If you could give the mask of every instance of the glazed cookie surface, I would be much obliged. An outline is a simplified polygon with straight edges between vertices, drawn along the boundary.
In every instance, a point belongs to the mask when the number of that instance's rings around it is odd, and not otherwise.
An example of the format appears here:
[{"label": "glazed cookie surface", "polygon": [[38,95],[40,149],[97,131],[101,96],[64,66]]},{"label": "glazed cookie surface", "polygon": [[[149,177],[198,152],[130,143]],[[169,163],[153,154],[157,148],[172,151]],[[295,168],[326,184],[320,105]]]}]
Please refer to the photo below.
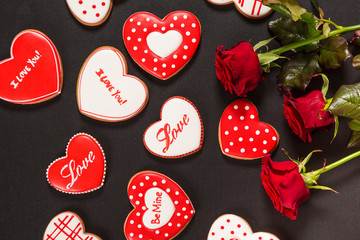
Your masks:
[{"label": "glazed cookie surface", "polygon": [[99,25],[103,23],[107,19],[110,14],[113,4],[113,0],[66,0],[68,6],[71,12],[76,19],[84,25],[93,26]]},{"label": "glazed cookie surface", "polygon": [[85,227],[83,222],[81,218],[76,214],[72,212],[67,211],[59,214],[52,219],[48,225],[43,236],[43,240],[101,240],[101,238],[93,234],[85,232]]},{"label": "glazed cookie surface", "polygon": [[66,156],[57,159],[50,164],[46,173],[49,184],[61,192],[73,194],[81,194],[94,191],[102,187],[104,183],[106,170],[106,162],[104,153],[102,148],[95,138],[85,133],[78,133],[71,138],[67,146],[66,152]]},{"label": "glazed cookie surface", "polygon": [[259,232],[253,233],[253,232],[249,224],[242,218],[238,216],[231,214],[226,214],[221,216],[213,223],[211,227],[208,235],[207,240],[280,240],[276,236],[270,233],[263,232]]},{"label": "glazed cookie surface", "polygon": [[146,12],[139,12],[132,15],[126,20],[123,29],[123,39],[128,52],[136,63],[147,72],[160,79],[165,80],[171,77],[181,70],[190,60],[193,56],[200,42],[201,30],[200,22],[192,13],[184,11],[177,11],[169,14],[162,20],[150,13]]},{"label": "glazed cookie surface", "polygon": [[59,53],[51,40],[44,34],[36,30],[24,30],[17,35],[14,39],[11,46],[11,58],[0,61],[0,98],[9,102],[21,104],[30,104],[42,102],[52,98],[61,93],[63,72]]},{"label": "glazed cookie surface", "polygon": [[219,125],[219,141],[222,152],[226,155],[233,158],[248,160],[260,158],[276,149],[279,141],[279,137],[277,131],[269,124],[259,121],[258,113],[256,107],[249,101],[245,99],[237,99],[228,106],[223,113]]},{"label": "glazed cookie surface", "polygon": [[179,96],[169,98],[163,105],[160,114],[161,120],[150,125],[146,130],[143,137],[143,141],[146,148],[152,153],[157,156],[165,158],[180,158],[194,153],[201,150],[204,136],[203,124],[199,112],[193,103],[187,99]]},{"label": "glazed cookie surface", "polygon": [[249,18],[257,19],[259,18],[263,18],[269,15],[273,10],[267,6],[263,5],[261,0],[207,0],[210,2],[214,4],[221,5],[225,5],[229,4],[234,3],[236,7],[239,11],[241,13],[245,16]]},{"label": "glazed cookie surface", "polygon": [[125,222],[124,229],[125,235],[128,240],[154,239],[161,240],[168,240],[172,239],[180,233],[187,225],[195,214],[194,208],[190,200],[184,191],[176,182],[164,175],[153,171],[143,171],[133,176],[128,185],[128,194],[130,201],[135,208],[128,216]]},{"label": "glazed cookie surface", "polygon": [[115,122],[130,119],[142,111],[148,102],[148,89],[144,82],[134,76],[127,74],[127,65],[123,55],[120,51],[114,48],[105,46],[97,49],[87,58],[81,70],[78,78],[77,91],[78,108],[81,113],[87,116],[98,120]]}]

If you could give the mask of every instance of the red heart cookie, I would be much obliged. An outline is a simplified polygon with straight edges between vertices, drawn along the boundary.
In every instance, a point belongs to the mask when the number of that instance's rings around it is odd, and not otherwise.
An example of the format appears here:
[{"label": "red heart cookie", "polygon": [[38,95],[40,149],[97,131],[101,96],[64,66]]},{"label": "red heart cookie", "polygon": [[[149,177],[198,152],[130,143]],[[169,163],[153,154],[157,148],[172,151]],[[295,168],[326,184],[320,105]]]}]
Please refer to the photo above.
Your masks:
[{"label": "red heart cookie", "polygon": [[184,11],[177,11],[169,14],[162,20],[150,13],[144,12],[138,12],[129,17],[125,23],[123,29],[123,37],[125,45],[129,53],[135,62],[146,71],[151,74],[160,79],[165,80],[171,77],[183,68],[187,64],[194,54],[199,44],[201,33],[201,27],[199,21],[192,13]]},{"label": "red heart cookie", "polygon": [[60,57],[55,46],[45,34],[35,30],[26,30],[19,33],[14,39],[11,46],[11,58],[0,61],[0,98],[9,102],[23,104],[30,104],[44,101],[54,97],[61,93],[62,83],[62,67]]},{"label": "red heart cookie", "polygon": [[211,227],[208,235],[207,240],[280,240],[276,236],[270,233],[263,232],[259,232],[253,233],[253,232],[249,224],[242,218],[238,216],[231,214],[226,214],[221,216],[213,223]]},{"label": "red heart cookie", "polygon": [[230,157],[240,159],[248,160],[260,158],[273,151],[277,147],[279,139],[277,131],[270,125],[258,120],[258,113],[256,107],[249,101],[245,99],[238,99],[233,102],[227,107],[222,115],[219,125],[219,140],[221,149],[224,154]]},{"label": "red heart cookie", "polygon": [[190,221],[194,214],[194,208],[189,198],[179,185],[166,176],[156,172],[150,171],[144,171],[135,175],[130,181],[128,187],[128,194],[130,201],[135,208],[128,216],[125,222],[124,229],[125,235],[128,240],[137,240],[146,239],[167,240],[172,239],[182,231]]},{"label": "red heart cookie", "polygon": [[85,230],[84,224],[80,217],[76,214],[72,212],[67,211],[59,214],[52,219],[48,225],[43,236],[43,240],[101,240],[101,238],[95,235],[90,233],[86,233]]},{"label": "red heart cookie", "polygon": [[96,139],[89,135],[84,133],[77,134],[69,141],[66,152],[66,156],[57,159],[51,163],[47,170],[47,178],[50,185],[61,192],[75,194],[85,193],[97,190],[103,185],[105,179],[106,165],[105,156],[101,146],[96,140]]}]

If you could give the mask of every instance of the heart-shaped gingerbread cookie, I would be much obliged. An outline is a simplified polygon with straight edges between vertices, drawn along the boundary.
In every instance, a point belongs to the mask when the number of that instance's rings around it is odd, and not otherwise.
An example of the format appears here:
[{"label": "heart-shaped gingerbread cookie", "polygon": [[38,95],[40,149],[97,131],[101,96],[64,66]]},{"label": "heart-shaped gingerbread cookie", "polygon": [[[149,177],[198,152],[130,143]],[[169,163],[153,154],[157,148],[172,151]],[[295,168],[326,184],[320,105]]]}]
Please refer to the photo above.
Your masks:
[{"label": "heart-shaped gingerbread cookie", "polygon": [[175,96],[167,100],[163,105],[161,111],[161,120],[150,125],[145,131],[143,139],[145,147],[152,153],[157,156],[165,158],[180,158],[194,153],[198,151],[202,148],[204,133],[202,121],[199,113],[195,105],[186,98]]},{"label": "heart-shaped gingerbread cookie", "polygon": [[144,12],[138,12],[129,17],[125,23],[123,29],[123,37],[125,45],[129,53],[135,62],[147,72],[160,79],[165,80],[171,77],[183,68],[187,64],[194,54],[199,44],[201,33],[201,27],[199,21],[192,13],[184,11],[177,11],[169,14],[162,20],[150,13]]},{"label": "heart-shaped gingerbread cookie", "polygon": [[126,120],[133,117],[142,111],[146,105],[148,100],[148,89],[144,82],[134,76],[127,74],[127,66],[124,58],[120,51],[114,48],[105,46],[97,49],[87,58],[80,72],[78,79],[77,92],[78,106],[81,113],[87,116],[98,120],[109,121],[113,122]]},{"label": "heart-shaped gingerbread cookie", "polygon": [[260,158],[273,151],[278,146],[279,136],[275,128],[268,124],[258,120],[258,113],[256,107],[249,101],[245,99],[237,99],[228,106],[223,113],[219,125],[219,140],[221,149],[224,154],[230,157],[239,159],[250,160]]},{"label": "heart-shaped gingerbread cookie", "polygon": [[249,18],[256,19],[263,18],[269,15],[273,10],[269,7],[263,5],[262,0],[207,0],[210,2],[214,4],[220,5],[224,5],[234,3],[239,12],[245,16]]},{"label": "heart-shaped gingerbread cookie", "polygon": [[76,19],[80,22],[85,25],[92,26],[96,26],[101,24],[107,19],[110,14],[112,8],[113,0],[66,0],[68,6],[71,12]]},{"label": "heart-shaped gingerbread cookie", "polygon": [[181,187],[171,179],[164,175],[153,171],[143,171],[135,175],[130,181],[128,187],[128,194],[130,201],[135,208],[128,216],[125,222],[124,229],[125,235],[128,240],[137,240],[148,239],[167,240],[172,239],[182,231],[190,221],[195,213],[191,201]]},{"label": "heart-shaped gingerbread cookie", "polygon": [[238,216],[231,214],[226,214],[221,216],[213,223],[211,227],[208,235],[207,240],[280,240],[275,235],[268,233],[264,232],[260,232],[254,233],[253,232],[249,224],[242,218]]},{"label": "heart-shaped gingerbread cookie", "polygon": [[66,156],[57,159],[50,164],[47,170],[47,179],[51,186],[64,193],[77,194],[87,193],[99,189],[103,184],[105,179],[106,165],[105,156],[101,146],[96,140],[96,139],[89,135],[84,133],[77,133],[69,142],[66,151]]},{"label": "heart-shaped gingerbread cookie", "polygon": [[101,240],[101,238],[95,235],[90,233],[86,233],[85,230],[84,224],[81,218],[76,214],[72,212],[67,211],[59,214],[52,219],[48,225],[43,236],[43,240]]},{"label": "heart-shaped gingerbread cookie", "polygon": [[60,57],[55,46],[45,34],[35,30],[24,30],[17,35],[14,39],[11,46],[11,58],[0,61],[0,98],[9,102],[21,104],[31,104],[44,101],[54,97],[61,93],[62,83],[62,67]]}]

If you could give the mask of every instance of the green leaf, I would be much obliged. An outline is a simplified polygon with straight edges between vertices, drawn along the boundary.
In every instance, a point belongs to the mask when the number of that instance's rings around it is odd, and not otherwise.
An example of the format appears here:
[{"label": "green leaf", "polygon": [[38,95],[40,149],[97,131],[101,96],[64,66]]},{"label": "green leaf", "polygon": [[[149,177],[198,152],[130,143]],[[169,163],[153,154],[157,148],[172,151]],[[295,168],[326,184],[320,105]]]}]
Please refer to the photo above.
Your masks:
[{"label": "green leaf", "polygon": [[358,120],[360,121],[360,83],[356,83],[358,84],[348,85],[342,85],[337,91],[334,96],[331,104],[328,109],[332,115],[340,116]]},{"label": "green leaf", "polygon": [[310,82],[313,75],[322,71],[318,63],[318,56],[315,54],[298,54],[290,59],[290,61],[285,63],[282,68],[280,74],[276,77],[278,77],[278,84],[282,87],[289,89],[296,89],[304,91]]},{"label": "green leaf", "polygon": [[333,116],[335,121],[334,134],[332,139],[330,143],[332,143],[335,139],[337,135],[339,128],[339,121],[338,116]]},{"label": "green leaf", "polygon": [[314,150],[306,156],[301,162],[298,166],[299,168],[299,170],[303,170],[303,172],[307,171],[305,170],[305,166],[307,163],[311,158],[313,154],[314,153],[318,152],[322,152],[322,150]]},{"label": "green leaf", "polygon": [[355,69],[360,70],[360,54],[358,55],[356,55],[352,60],[352,65]]},{"label": "green leaf", "polygon": [[339,36],[335,36],[330,38],[326,39],[322,47],[321,48],[320,53],[319,64],[326,69],[336,69],[341,67],[344,63],[347,58],[351,57],[351,55],[349,51],[347,41],[345,38]]},{"label": "green leaf", "polygon": [[261,41],[258,43],[253,47],[254,51],[255,51],[260,48],[264,46],[265,46],[272,41],[275,37],[265,40]]},{"label": "green leaf", "polygon": [[315,17],[312,13],[305,13],[301,15],[301,20],[306,23],[311,27],[315,29],[316,29],[319,24],[321,21]]},{"label": "green leaf", "polygon": [[358,120],[351,120],[353,121],[349,121],[348,124],[349,128],[354,131],[359,131],[360,133],[360,121]]},{"label": "green leaf", "polygon": [[348,148],[360,147],[360,131],[352,131],[350,139],[347,145],[347,149]]},{"label": "green leaf", "polygon": [[290,17],[295,21],[299,20],[301,15],[307,12],[306,9],[302,8],[300,4],[295,0],[262,0],[263,4],[264,4],[284,15],[288,17]]},{"label": "green leaf", "polygon": [[317,10],[319,9],[319,7],[318,0],[311,0],[312,3]]},{"label": "green leaf", "polygon": [[323,34],[327,39],[331,30],[329,24],[330,23],[325,23],[323,26],[322,32],[323,30]]},{"label": "green leaf", "polygon": [[[280,41],[282,45],[286,45],[306,40],[311,38],[316,37],[321,35],[321,31],[319,31],[312,27],[308,24],[304,22],[300,21],[296,22],[289,18],[285,17],[282,17],[269,23],[269,28],[272,33],[278,37],[276,38]],[[316,41],[309,44],[296,49],[297,53],[298,52],[304,51],[308,53],[317,50],[319,47],[319,41]]]},{"label": "green leaf", "polygon": [[329,187],[317,185],[313,186],[308,186],[309,189],[313,189],[324,190],[328,190],[334,192],[334,193],[338,193],[338,192],[334,190]]}]

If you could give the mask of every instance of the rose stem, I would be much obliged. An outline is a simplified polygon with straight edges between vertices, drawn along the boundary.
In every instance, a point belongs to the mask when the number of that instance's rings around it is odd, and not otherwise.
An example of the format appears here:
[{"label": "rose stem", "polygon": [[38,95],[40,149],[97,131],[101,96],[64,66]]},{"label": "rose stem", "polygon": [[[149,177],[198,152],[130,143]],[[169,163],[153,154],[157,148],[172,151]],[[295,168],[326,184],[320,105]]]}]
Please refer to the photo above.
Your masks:
[{"label": "rose stem", "polygon": [[[294,43],[292,44],[286,45],[282,47],[270,51],[267,53],[271,53],[280,55],[280,54],[288,51],[311,43],[317,41],[322,40],[326,38],[327,37],[322,34],[320,36],[311,38],[303,41]],[[329,33],[328,37],[331,37],[340,34],[358,30],[360,29],[360,25],[355,25],[353,26],[343,27],[340,29],[334,30]]]},{"label": "rose stem", "polygon": [[321,174],[333,169],[340,165],[349,161],[359,156],[360,156],[360,151],[358,151],[354,153],[339,160],[320,169],[314,171],[313,173],[319,173]]}]

